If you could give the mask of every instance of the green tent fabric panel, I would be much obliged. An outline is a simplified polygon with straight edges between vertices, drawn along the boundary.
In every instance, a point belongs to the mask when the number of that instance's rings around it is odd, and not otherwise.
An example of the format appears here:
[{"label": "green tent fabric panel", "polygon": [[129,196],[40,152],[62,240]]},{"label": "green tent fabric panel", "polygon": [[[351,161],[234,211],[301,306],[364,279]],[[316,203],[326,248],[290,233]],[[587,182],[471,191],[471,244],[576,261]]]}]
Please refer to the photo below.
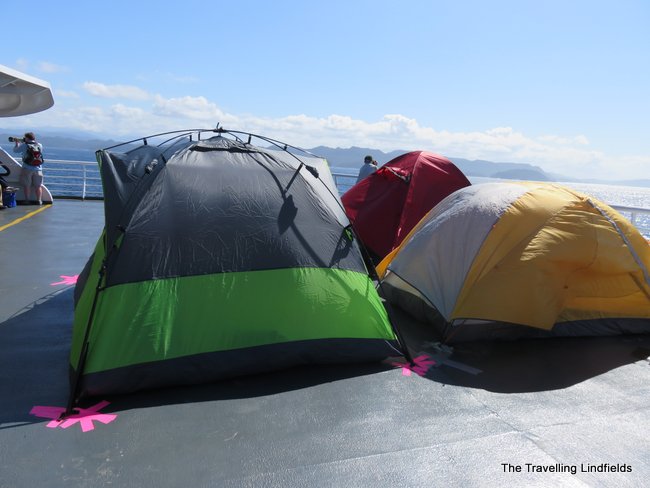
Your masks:
[{"label": "green tent fabric panel", "polygon": [[353,271],[323,268],[294,268],[208,275],[156,280],[112,286],[102,291],[91,329],[89,351],[84,373],[90,373],[137,364],[217,351],[223,351],[271,344],[327,338],[354,338],[396,340],[386,313],[369,276]]}]

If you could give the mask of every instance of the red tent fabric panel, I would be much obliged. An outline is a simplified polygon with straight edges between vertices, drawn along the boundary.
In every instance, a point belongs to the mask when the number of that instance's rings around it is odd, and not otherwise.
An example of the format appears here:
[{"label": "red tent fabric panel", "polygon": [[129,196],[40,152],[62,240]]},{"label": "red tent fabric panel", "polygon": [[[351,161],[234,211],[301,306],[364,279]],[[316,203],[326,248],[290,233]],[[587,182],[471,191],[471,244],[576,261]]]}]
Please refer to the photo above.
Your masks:
[{"label": "red tent fabric panel", "polygon": [[412,181],[403,207],[402,216],[399,226],[396,230],[395,237],[391,250],[398,246],[402,241],[427,212],[437,205],[441,200],[455,191],[471,184],[464,174],[449,160],[442,156],[428,152],[421,151],[407,154],[415,158],[412,168]]},{"label": "red tent fabric panel", "polygon": [[381,167],[374,173],[361,181],[341,197],[348,216],[361,240],[368,249],[379,258],[383,257],[386,249],[390,251],[394,238],[393,230],[399,227],[402,216],[402,208],[408,192],[409,185],[385,167]]},{"label": "red tent fabric panel", "polygon": [[390,161],[347,191],[341,198],[348,215],[364,245],[379,258],[382,258],[400,244],[403,239],[424,215],[440,201],[455,190],[471,185],[463,173],[448,159],[435,154],[423,151],[415,151],[400,156]]}]

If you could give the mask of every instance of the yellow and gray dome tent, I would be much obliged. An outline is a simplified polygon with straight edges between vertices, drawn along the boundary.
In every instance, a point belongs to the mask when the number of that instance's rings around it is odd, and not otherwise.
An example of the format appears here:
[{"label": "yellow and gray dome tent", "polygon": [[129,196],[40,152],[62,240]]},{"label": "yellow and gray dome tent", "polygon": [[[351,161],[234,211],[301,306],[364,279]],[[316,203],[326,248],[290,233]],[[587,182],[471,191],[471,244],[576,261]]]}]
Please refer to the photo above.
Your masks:
[{"label": "yellow and gray dome tent", "polygon": [[416,226],[402,244],[383,260],[378,269],[387,298],[417,317],[434,323],[447,343],[481,339],[555,335],[604,335],[624,333],[650,332],[650,246],[633,225],[611,207],[591,197],[556,184],[525,182],[479,184],[458,190],[434,207]]},{"label": "yellow and gray dome tent", "polygon": [[[399,344],[350,228],[326,161],[284,146],[274,149],[257,147],[241,139],[241,133],[216,128],[217,135],[206,140],[167,143],[158,148],[146,143],[123,153],[110,149],[97,152],[104,191],[105,229],[75,289],[75,314],[70,358],[72,383],[71,403],[82,396],[126,392],[169,385],[192,384],[308,363],[372,361],[399,354]],[[275,146],[277,141],[256,136]]]}]

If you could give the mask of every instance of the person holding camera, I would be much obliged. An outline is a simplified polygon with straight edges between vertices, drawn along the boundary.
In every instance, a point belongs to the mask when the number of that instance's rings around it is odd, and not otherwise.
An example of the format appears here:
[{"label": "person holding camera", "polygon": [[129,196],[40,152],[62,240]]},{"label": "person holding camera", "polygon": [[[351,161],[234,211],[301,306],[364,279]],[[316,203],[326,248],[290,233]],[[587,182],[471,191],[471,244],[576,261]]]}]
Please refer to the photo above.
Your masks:
[{"label": "person holding camera", "polygon": [[364,159],[364,163],[359,172],[356,183],[358,183],[363,179],[373,173],[377,170],[377,163],[371,155],[367,155]]},{"label": "person holding camera", "polygon": [[[22,154],[22,168],[20,178],[20,182],[23,187],[25,201],[27,205],[32,204],[42,205],[42,192],[43,176],[42,167],[43,159],[42,154],[43,148],[41,144],[37,142],[33,132],[26,132],[23,139],[10,137],[8,141],[15,142],[13,152]],[[30,198],[32,192],[37,200],[33,202]]]}]

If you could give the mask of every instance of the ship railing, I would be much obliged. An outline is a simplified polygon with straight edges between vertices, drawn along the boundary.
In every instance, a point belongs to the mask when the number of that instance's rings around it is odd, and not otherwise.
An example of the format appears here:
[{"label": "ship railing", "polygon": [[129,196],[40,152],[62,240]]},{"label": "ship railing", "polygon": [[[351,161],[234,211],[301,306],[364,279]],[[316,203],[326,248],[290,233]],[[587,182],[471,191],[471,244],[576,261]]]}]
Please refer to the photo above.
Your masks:
[{"label": "ship railing", "polygon": [[43,166],[43,172],[45,184],[54,197],[85,199],[103,199],[103,190],[97,162],[66,160],[56,160],[48,159]]},{"label": "ship railing", "polygon": [[636,227],[643,230],[644,235],[649,235],[650,229],[650,209],[616,205],[609,205],[614,209],[626,217]]},{"label": "ship railing", "polygon": [[[608,204],[609,206],[615,209],[630,221],[646,238],[650,239],[650,208],[646,208]],[[348,174],[333,172],[335,183],[341,195],[344,193],[356,183],[356,176]]]},{"label": "ship railing", "polygon": [[[103,190],[97,162],[85,161],[57,160],[47,160],[43,168],[45,183],[52,194],[56,198],[97,199],[103,199]],[[650,209],[609,204],[618,211],[640,230],[644,236],[650,237]],[[340,195],[344,193],[356,183],[356,176],[343,173],[332,172],[334,180]]]},{"label": "ship railing", "polygon": [[356,182],[357,176],[348,174],[334,172],[332,173],[334,181],[338,190],[341,195],[353,186]]}]

